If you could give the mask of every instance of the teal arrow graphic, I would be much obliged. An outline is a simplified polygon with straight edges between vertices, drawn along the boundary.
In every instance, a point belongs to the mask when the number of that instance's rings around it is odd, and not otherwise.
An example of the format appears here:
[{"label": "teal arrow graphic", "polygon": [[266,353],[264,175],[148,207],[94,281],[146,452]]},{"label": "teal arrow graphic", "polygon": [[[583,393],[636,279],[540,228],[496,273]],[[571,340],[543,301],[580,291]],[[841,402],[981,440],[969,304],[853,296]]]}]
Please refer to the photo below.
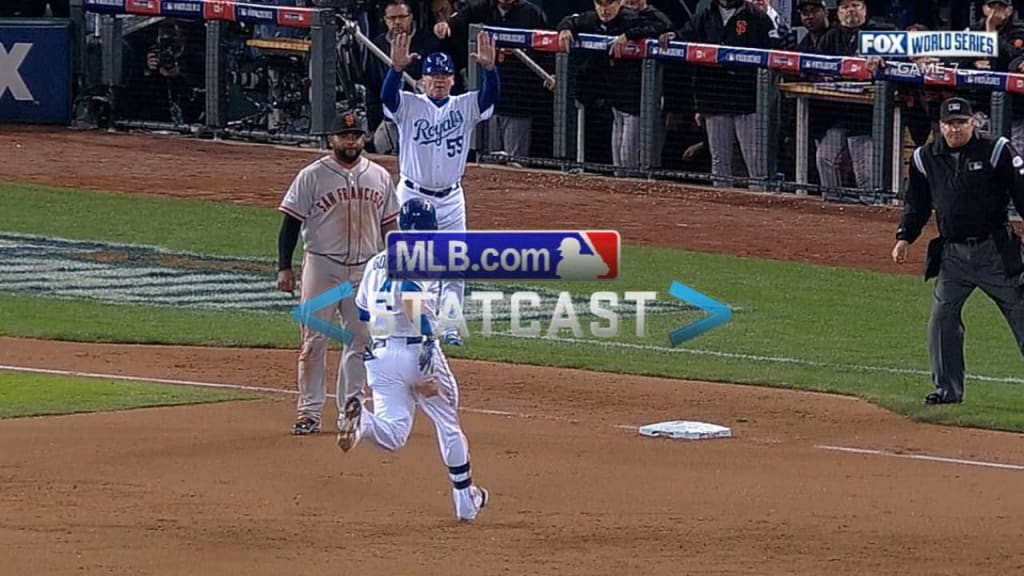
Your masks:
[{"label": "teal arrow graphic", "polygon": [[345,282],[320,294],[293,308],[292,315],[296,321],[309,328],[320,332],[337,341],[350,344],[354,336],[352,333],[333,323],[316,316],[317,311],[354,295],[353,287],[350,282]]},{"label": "teal arrow graphic", "polygon": [[732,316],[732,310],[729,306],[719,302],[684,285],[675,280],[669,288],[669,294],[674,297],[709,313],[709,315],[695,322],[672,331],[669,335],[670,344],[674,347],[698,336],[730,321]]}]

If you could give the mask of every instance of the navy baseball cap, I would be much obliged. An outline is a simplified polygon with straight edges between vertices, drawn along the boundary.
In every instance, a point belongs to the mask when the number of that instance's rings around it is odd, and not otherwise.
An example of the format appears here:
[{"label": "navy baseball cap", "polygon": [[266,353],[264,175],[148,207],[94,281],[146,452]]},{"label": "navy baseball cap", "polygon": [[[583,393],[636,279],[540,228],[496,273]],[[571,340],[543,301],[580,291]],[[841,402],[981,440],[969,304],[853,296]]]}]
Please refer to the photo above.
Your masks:
[{"label": "navy baseball cap", "polygon": [[971,105],[965,98],[955,97],[944,101],[941,106],[940,121],[947,122],[958,120],[968,120],[973,117],[973,113]]},{"label": "navy baseball cap", "polygon": [[423,63],[422,70],[422,75],[426,76],[435,75],[449,75],[454,74],[454,64],[451,57],[447,54],[439,52],[435,52],[428,55]]}]

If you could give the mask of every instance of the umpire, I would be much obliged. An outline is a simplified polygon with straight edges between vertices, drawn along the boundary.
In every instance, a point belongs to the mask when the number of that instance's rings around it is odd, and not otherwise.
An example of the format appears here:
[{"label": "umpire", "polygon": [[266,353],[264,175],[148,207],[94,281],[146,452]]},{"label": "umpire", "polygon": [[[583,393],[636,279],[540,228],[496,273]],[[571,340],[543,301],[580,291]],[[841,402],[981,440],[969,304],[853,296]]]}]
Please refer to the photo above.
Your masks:
[{"label": "umpire", "polygon": [[896,263],[905,263],[909,244],[918,239],[934,208],[940,235],[928,244],[924,280],[937,277],[928,329],[928,344],[931,372],[936,391],[925,398],[925,404],[961,403],[964,395],[964,329],[961,316],[963,304],[977,286],[997,304],[1013,332],[1020,350],[1024,354],[1024,303],[1022,250],[1020,239],[1009,223],[1007,208],[1011,198],[1018,212],[1024,215],[1024,161],[1005,137],[994,139],[976,134],[971,106],[964,98],[950,98],[942,103],[939,124],[942,136],[914,151],[910,169],[909,186],[892,256]]}]

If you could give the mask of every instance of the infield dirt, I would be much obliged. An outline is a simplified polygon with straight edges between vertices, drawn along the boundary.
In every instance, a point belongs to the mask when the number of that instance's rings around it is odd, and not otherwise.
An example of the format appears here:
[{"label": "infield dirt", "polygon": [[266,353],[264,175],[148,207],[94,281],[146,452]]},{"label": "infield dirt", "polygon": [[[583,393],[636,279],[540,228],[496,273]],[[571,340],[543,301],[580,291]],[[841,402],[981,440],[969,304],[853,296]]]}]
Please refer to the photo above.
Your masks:
[{"label": "infield dirt", "polygon": [[[429,423],[421,414],[407,448],[393,455],[363,445],[345,456],[334,445],[332,433],[300,439],[287,435],[295,398],[283,392],[250,402],[0,421],[0,549],[6,574],[270,574],[324,572],[374,574],[832,574],[1011,574],[1024,572],[1022,471],[828,451],[817,446],[842,446],[1024,465],[1024,435],[915,424],[859,400],[782,390],[455,360],[476,479],[492,491],[492,504],[474,526],[454,526],[449,485]],[[672,185],[472,167],[466,179],[470,228],[618,228],[625,242],[919,274],[923,249],[899,270],[889,259],[898,210],[825,204],[813,199],[698,190]],[[142,136],[6,127],[0,137],[0,180],[274,206],[294,173],[318,153]],[[0,364],[293,389],[295,354],[289,351],[83,344],[0,338]],[[693,443],[639,438],[635,426],[665,419],[697,419],[732,426],[736,438]]]}]

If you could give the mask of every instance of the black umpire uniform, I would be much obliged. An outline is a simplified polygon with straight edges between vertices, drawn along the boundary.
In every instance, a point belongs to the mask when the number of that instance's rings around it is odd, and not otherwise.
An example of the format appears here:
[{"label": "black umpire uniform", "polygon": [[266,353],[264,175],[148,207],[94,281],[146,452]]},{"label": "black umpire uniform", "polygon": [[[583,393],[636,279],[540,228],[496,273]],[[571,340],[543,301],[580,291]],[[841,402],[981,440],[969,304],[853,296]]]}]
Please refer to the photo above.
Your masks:
[{"label": "black umpire uniform", "polygon": [[961,403],[964,395],[964,331],[961,315],[962,307],[975,288],[980,288],[999,306],[1024,355],[1024,302],[1022,250],[1020,239],[1009,223],[1007,207],[1011,199],[1018,212],[1024,215],[1024,161],[1005,137],[993,138],[978,136],[970,119],[973,115],[970,104],[963,98],[952,98],[942,102],[940,124],[944,135],[914,151],[903,215],[897,231],[893,257],[898,263],[905,260],[907,246],[918,238],[934,210],[940,235],[928,244],[925,280],[937,277],[928,329],[929,358],[935,392],[925,398],[927,404]]}]

